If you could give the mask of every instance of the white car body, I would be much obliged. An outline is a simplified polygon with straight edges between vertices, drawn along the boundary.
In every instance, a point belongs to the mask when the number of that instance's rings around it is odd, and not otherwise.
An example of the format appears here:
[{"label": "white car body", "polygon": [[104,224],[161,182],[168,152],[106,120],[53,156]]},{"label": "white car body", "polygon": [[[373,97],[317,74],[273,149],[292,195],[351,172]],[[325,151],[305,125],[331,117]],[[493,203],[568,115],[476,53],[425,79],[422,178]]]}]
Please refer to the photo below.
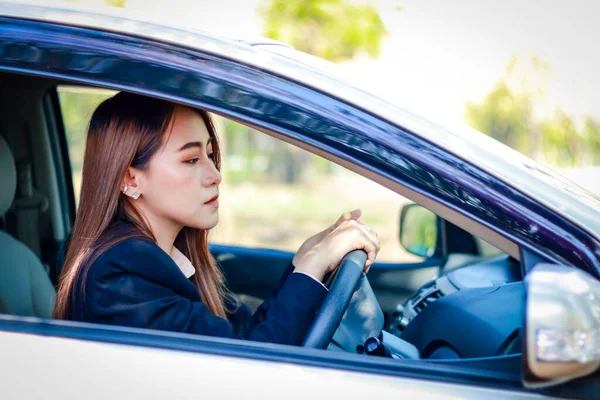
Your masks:
[{"label": "white car body", "polygon": [[534,399],[549,398],[540,395],[434,382],[368,373],[361,373],[302,365],[228,357],[177,351],[17,333],[0,332],[1,375],[0,398],[5,399],[148,399],[195,399],[199,398],[279,400],[283,398],[290,399],[334,398],[353,399],[389,398],[416,399]]}]

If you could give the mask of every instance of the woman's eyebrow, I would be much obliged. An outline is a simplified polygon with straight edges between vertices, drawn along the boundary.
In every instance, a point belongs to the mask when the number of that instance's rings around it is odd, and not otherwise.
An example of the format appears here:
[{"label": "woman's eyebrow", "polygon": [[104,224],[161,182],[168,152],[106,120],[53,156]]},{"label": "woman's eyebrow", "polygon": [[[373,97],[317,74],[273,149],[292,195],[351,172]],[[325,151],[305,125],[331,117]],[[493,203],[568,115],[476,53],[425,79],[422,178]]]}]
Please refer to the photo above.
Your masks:
[{"label": "woman's eyebrow", "polygon": [[196,141],[194,142],[189,142],[180,147],[177,151],[180,152],[187,149],[195,147],[202,149],[203,145],[201,142]]},{"label": "woman's eyebrow", "polygon": [[[182,151],[190,148],[197,147],[201,149],[203,148],[203,143],[198,141],[193,141],[195,142],[189,142],[180,147],[177,151],[180,152]],[[211,145],[213,140],[212,136],[208,141],[207,146],[207,147]]]}]

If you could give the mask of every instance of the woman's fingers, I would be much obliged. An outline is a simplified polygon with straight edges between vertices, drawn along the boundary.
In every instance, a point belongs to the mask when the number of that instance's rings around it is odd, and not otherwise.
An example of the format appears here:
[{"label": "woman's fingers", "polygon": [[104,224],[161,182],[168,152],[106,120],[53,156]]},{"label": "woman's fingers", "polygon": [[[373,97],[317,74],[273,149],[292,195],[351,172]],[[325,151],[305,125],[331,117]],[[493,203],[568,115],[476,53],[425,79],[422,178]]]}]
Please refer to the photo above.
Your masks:
[{"label": "woman's fingers", "polygon": [[376,252],[379,252],[380,246],[380,244],[377,233],[376,234],[375,230],[368,225],[359,221],[355,221],[357,222],[355,225],[356,227],[366,238],[368,240],[374,245]]},{"label": "woman's fingers", "polygon": [[333,226],[332,225],[333,229],[337,228],[338,226],[344,222],[351,220],[356,220],[360,218],[361,214],[362,213],[360,209],[354,209],[356,210],[346,212],[342,214]]},{"label": "woman's fingers", "polygon": [[374,262],[380,250],[380,243],[378,239],[374,230],[368,229],[364,226],[360,224],[359,228],[362,229],[366,245],[365,251],[367,252],[367,260],[365,264],[365,272],[366,274]]},{"label": "woman's fingers", "polygon": [[380,247],[380,243],[376,232],[369,226],[365,224],[360,224],[359,222],[358,228],[372,241],[376,248],[377,252],[379,252]]},{"label": "woman's fingers", "polygon": [[315,243],[310,242],[313,246],[315,244],[328,234],[335,230],[339,225],[347,221],[352,220],[356,220],[360,218],[361,214],[361,209],[354,209],[356,210],[346,212],[341,215],[335,223],[330,226],[326,229],[311,237]]},{"label": "woman's fingers", "polygon": [[357,219],[362,215],[362,213],[361,209],[356,209],[352,211],[351,212],[351,218],[356,220]]},{"label": "woman's fingers", "polygon": [[360,209],[342,214],[336,223],[326,230],[319,234],[318,243],[311,250],[307,252],[307,257],[303,252],[298,258],[295,263],[296,267],[307,269],[313,268],[317,272],[316,276],[321,276],[328,271],[334,270],[340,263],[343,257],[352,250],[361,249],[367,253],[367,260],[365,264],[364,272],[366,273],[375,260],[380,249],[380,243],[377,234],[374,229],[360,219],[361,213]]},{"label": "woman's fingers", "polygon": [[374,237],[378,238],[378,235],[376,231],[369,225],[366,222],[359,218],[355,219],[358,223],[366,227],[371,233]]},{"label": "woman's fingers", "polygon": [[380,243],[374,230],[366,224],[356,220],[352,221],[346,221],[340,229],[355,237],[348,243],[352,243],[350,251],[356,249],[363,249],[367,254],[367,260],[365,264],[365,272],[368,272],[368,270],[375,260],[380,249]]},{"label": "woman's fingers", "polygon": [[376,231],[369,225],[361,219],[357,219],[356,221],[369,231],[372,236],[376,238],[378,238],[378,235]]}]

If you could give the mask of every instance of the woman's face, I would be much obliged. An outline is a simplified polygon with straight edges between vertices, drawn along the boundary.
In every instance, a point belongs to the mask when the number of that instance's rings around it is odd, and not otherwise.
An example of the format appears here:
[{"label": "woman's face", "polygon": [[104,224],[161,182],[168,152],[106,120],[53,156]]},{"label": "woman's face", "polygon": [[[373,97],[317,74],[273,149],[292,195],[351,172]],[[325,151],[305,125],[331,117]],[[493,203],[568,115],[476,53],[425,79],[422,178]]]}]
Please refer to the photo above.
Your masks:
[{"label": "woman's face", "polygon": [[164,136],[166,141],[151,159],[146,170],[135,170],[137,189],[142,196],[135,202],[159,229],[167,224],[180,227],[185,226],[207,230],[212,228],[218,223],[218,187],[222,178],[212,159],[213,144],[206,125],[200,115],[192,109],[176,105],[171,125]]}]

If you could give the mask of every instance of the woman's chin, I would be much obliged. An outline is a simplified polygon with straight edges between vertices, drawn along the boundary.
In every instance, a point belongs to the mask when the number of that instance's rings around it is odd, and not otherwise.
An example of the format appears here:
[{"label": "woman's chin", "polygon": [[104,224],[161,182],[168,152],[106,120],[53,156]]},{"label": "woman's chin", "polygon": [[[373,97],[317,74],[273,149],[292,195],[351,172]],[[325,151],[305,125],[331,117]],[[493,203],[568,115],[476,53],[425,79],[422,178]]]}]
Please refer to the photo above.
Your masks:
[{"label": "woman's chin", "polygon": [[215,214],[209,217],[205,217],[200,221],[195,221],[191,224],[188,224],[189,227],[204,230],[208,230],[212,229],[217,225],[219,220],[218,213],[215,213]]}]

